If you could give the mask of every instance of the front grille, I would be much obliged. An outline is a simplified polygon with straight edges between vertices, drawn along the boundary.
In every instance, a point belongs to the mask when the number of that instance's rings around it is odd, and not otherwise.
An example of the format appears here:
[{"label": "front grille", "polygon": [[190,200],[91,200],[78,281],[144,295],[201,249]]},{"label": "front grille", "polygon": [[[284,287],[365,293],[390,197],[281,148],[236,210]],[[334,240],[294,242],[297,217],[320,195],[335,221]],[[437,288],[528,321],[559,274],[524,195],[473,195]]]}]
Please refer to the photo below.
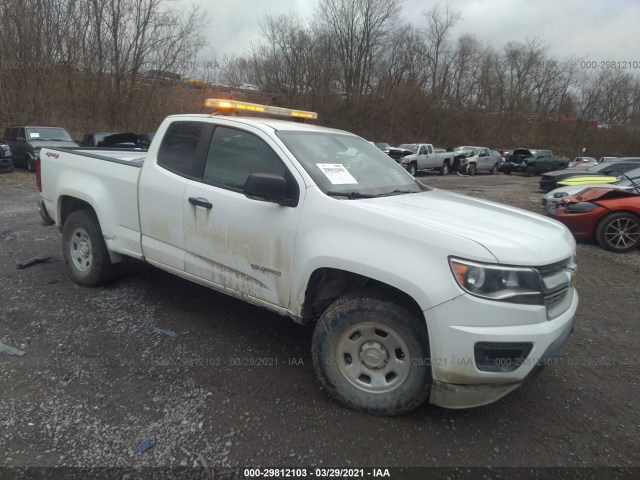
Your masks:
[{"label": "front grille", "polygon": [[572,258],[567,258],[565,260],[537,268],[540,274],[543,285],[543,294],[548,318],[552,319],[563,313],[569,308],[572,298],[571,292],[572,274],[575,267],[572,263]]},{"label": "front grille", "polygon": [[545,296],[545,305],[549,311],[551,310],[559,305],[565,298],[568,292],[568,288],[555,293]]}]

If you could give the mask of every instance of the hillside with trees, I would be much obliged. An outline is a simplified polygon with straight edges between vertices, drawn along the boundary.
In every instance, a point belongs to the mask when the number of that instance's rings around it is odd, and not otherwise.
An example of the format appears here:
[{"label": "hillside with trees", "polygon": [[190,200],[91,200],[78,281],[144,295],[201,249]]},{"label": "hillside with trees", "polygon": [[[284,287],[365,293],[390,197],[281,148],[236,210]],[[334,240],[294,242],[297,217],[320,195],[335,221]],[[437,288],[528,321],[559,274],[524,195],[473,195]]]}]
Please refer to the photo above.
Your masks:
[{"label": "hillside with trees", "polygon": [[[536,38],[510,42],[497,50],[469,32],[454,38],[452,31],[465,13],[437,3],[428,3],[422,15],[411,23],[402,22],[402,0],[317,0],[312,23],[293,15],[267,15],[260,19],[260,33],[250,52],[224,53],[219,46],[207,46],[203,35],[206,16],[198,7],[180,12],[176,3],[163,0],[0,0],[0,123],[42,123],[63,125],[78,135],[82,130],[154,130],[166,114],[202,111],[203,97],[240,95],[251,100],[318,111],[320,123],[352,131],[368,139],[393,143],[427,141],[444,147],[463,144],[481,144],[496,147],[539,146],[572,156],[581,154],[583,146],[591,156],[640,154],[640,80],[633,70],[594,68],[582,57],[556,58],[545,41]],[[203,79],[200,88],[144,77],[143,72],[152,69]],[[261,86],[262,92],[240,93],[227,88],[245,82]]]}]

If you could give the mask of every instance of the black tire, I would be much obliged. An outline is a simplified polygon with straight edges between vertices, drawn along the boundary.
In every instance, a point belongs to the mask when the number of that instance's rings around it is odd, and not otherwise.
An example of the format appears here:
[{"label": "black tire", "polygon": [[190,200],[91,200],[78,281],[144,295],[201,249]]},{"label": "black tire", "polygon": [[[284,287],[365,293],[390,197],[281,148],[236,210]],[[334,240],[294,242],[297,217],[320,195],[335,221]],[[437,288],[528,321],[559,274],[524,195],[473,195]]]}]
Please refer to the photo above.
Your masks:
[{"label": "black tire", "polygon": [[417,173],[417,166],[415,162],[414,163],[410,163],[407,168],[407,171],[413,176],[415,176]]},{"label": "black tire", "polygon": [[640,244],[640,217],[629,213],[621,212],[607,215],[596,227],[595,237],[600,245],[607,250],[620,253],[629,251],[637,248]]},{"label": "black tire", "polygon": [[112,281],[117,275],[117,266],[111,263],[109,255],[97,218],[93,212],[86,210],[79,210],[69,214],[64,223],[62,235],[62,252],[69,274],[74,282],[83,286],[94,287],[104,285]]},{"label": "black tire", "polygon": [[472,163],[468,165],[467,170],[467,175],[472,176],[474,176],[476,172],[476,165]]},{"label": "black tire", "polygon": [[506,175],[510,175],[512,171],[510,167],[506,167],[503,169],[503,173]]},{"label": "black tire", "polygon": [[492,175],[495,175],[498,171],[498,165],[496,162],[491,169],[489,173]]},{"label": "black tire", "polygon": [[448,174],[450,171],[450,167],[448,161],[446,161],[443,165],[440,170],[440,175],[444,176]]},{"label": "black tire", "polygon": [[536,172],[536,170],[535,166],[528,166],[526,169],[525,174],[527,177],[531,177],[535,176]]},{"label": "black tire", "polygon": [[26,165],[26,169],[30,172],[35,172],[36,167],[35,166],[35,161],[32,157],[28,156],[27,156],[25,161]]},{"label": "black tire", "polygon": [[[312,343],[312,354],[315,370],[322,385],[333,398],[343,405],[365,413],[393,416],[408,412],[420,406],[429,395],[432,379],[428,338],[425,321],[407,308],[374,292],[359,291],[342,296],[326,309],[315,328]],[[358,352],[358,358],[354,359],[348,351]]]}]

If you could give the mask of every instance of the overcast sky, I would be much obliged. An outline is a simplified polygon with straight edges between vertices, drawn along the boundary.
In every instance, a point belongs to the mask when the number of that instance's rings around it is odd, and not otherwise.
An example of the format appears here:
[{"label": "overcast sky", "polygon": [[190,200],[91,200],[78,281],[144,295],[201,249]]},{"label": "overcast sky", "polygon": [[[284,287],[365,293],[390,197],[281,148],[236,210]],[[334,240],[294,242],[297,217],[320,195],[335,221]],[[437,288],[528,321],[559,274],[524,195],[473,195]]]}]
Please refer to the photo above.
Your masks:
[{"label": "overcast sky", "polygon": [[[530,38],[539,38],[547,41],[551,55],[561,57],[573,55],[590,60],[629,61],[640,62],[640,50],[637,45],[640,38],[640,0],[456,0],[449,3],[462,13],[462,19],[453,34],[453,38],[464,32],[470,32],[499,49],[508,41]],[[296,13],[307,19],[311,18],[318,0],[177,0],[183,4],[193,3],[201,5],[208,13],[210,26],[207,32],[210,47],[221,53],[242,53],[248,51],[252,42],[259,38],[258,19],[269,13]],[[436,2],[427,0],[405,0],[402,14],[404,18],[418,27],[424,26],[423,12],[433,6]],[[441,1],[441,5],[446,5],[447,1]]]}]

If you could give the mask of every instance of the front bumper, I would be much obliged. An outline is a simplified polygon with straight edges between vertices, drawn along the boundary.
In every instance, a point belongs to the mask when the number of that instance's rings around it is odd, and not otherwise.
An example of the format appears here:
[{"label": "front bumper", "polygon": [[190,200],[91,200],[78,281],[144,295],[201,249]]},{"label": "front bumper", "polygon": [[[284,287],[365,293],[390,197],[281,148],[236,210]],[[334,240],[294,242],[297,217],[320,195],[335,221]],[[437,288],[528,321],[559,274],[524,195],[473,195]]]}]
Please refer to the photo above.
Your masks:
[{"label": "front bumper", "polygon": [[[446,408],[471,408],[492,403],[518,387],[536,370],[559,352],[572,330],[579,297],[574,287],[570,287],[563,302],[562,313],[549,320],[546,306],[523,305],[489,301],[466,294],[424,312],[429,332],[433,381],[430,402]],[[474,346],[480,342],[503,343],[532,343],[532,348],[525,358],[520,359],[511,371],[482,371],[477,367]]]},{"label": "front bumper", "polygon": [[0,172],[10,172],[14,170],[14,167],[13,162],[11,158],[2,158],[4,159],[0,159]]}]

